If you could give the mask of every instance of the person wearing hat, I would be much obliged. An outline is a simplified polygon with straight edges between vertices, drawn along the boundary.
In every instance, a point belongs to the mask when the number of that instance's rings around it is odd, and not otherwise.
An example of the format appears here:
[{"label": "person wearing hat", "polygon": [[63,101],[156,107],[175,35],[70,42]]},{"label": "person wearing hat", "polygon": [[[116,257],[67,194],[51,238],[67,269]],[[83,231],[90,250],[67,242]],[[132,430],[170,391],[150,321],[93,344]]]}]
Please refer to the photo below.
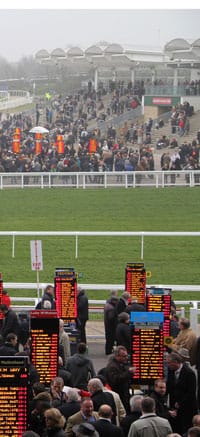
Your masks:
[{"label": "person wearing hat", "polygon": [[99,433],[95,430],[95,428],[92,424],[88,423],[81,423],[81,424],[73,426],[72,431],[73,429],[73,433],[77,436],[75,437],[99,437]]}]

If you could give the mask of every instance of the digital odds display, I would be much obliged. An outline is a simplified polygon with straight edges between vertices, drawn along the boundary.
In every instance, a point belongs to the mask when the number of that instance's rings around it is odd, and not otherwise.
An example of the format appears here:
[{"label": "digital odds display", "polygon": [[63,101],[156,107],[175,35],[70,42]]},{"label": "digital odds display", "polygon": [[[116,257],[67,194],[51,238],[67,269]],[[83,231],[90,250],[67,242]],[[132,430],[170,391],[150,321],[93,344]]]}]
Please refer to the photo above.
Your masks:
[{"label": "digital odds display", "polygon": [[76,273],[73,268],[58,268],[55,270],[54,283],[55,297],[56,303],[56,307],[57,313],[59,318],[62,318],[66,322],[77,318],[77,277]]},{"label": "digital odds display", "polygon": [[163,313],[131,312],[131,366],[137,367],[132,379],[134,383],[141,384],[151,384],[155,379],[164,377],[163,358]]},{"label": "digital odds display", "polygon": [[28,357],[12,356],[10,357],[0,357],[0,436],[5,437],[22,437],[22,435],[27,429],[27,417],[29,373],[28,366]]},{"label": "digital odds display", "polygon": [[162,312],[163,312],[164,316],[163,331],[164,338],[170,336],[170,323],[171,301],[171,289],[151,288],[147,289],[146,303],[147,311]]},{"label": "digital odds display", "polygon": [[40,382],[46,385],[50,385],[51,380],[57,376],[58,370],[59,339],[59,320],[56,311],[52,310],[47,311],[39,310],[35,310],[30,312],[31,336],[31,360],[33,364],[36,368],[39,374],[40,378]]},{"label": "digital odds display", "polygon": [[146,271],[144,265],[144,263],[127,263],[125,271],[125,290],[129,292],[130,293],[132,297],[137,297],[138,301],[138,303],[144,304],[145,303],[146,293]]}]

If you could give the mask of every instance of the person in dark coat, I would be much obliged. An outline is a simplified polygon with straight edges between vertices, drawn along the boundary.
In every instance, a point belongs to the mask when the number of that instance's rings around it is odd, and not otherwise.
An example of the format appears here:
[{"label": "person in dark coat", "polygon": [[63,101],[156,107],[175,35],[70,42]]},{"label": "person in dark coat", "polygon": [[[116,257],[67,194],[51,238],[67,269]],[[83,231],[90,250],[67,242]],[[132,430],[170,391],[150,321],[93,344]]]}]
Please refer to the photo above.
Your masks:
[{"label": "person in dark coat", "polygon": [[99,418],[100,419],[93,423],[95,428],[98,432],[99,433],[99,437],[103,437],[107,436],[112,437],[123,437],[123,433],[122,429],[118,426],[114,425],[112,422],[112,416],[113,414],[112,409],[109,404],[108,406],[107,404],[102,404],[98,410]]},{"label": "person in dark coat", "polygon": [[[154,388],[150,395],[150,397],[154,399],[156,408],[155,413],[159,416],[168,419],[170,422],[170,417],[171,417],[169,409],[167,405],[167,397],[166,392],[167,388],[166,385],[166,381],[163,379],[159,379],[159,378],[154,381]],[[173,416],[173,411],[172,414]]]},{"label": "person in dark coat", "polygon": [[3,337],[5,341],[6,337],[9,333],[13,333],[17,335],[18,337],[19,329],[19,321],[16,313],[10,308],[8,308],[6,304],[1,304],[0,307],[0,311],[3,315],[4,316],[0,333]]},{"label": "person in dark coat", "polygon": [[87,347],[85,343],[80,343],[79,345],[78,343],[78,348],[77,353],[76,353],[69,358],[67,362],[66,369],[68,371],[71,373],[71,381],[72,387],[75,387],[80,389],[87,390],[88,381],[92,378],[96,376],[92,360],[88,358],[87,351]]},{"label": "person in dark coat", "polygon": [[95,412],[96,411],[98,411],[102,404],[106,404],[110,406],[112,410],[112,420],[111,418],[112,423],[116,424],[116,407],[114,398],[112,394],[112,392],[106,391],[104,391],[104,387],[102,382],[101,382],[99,378],[91,378],[89,382],[88,383],[88,389],[91,394],[91,398],[93,402]]},{"label": "person in dark coat", "polygon": [[64,416],[66,420],[71,416],[76,413],[80,410],[80,397],[78,394],[78,393],[77,389],[73,388],[70,388],[67,392],[67,398],[66,402],[61,405],[57,407],[60,411],[63,416]]},{"label": "person in dark coat", "polygon": [[78,313],[77,322],[80,338],[80,342],[85,343],[87,343],[86,337],[86,333],[85,329],[87,320],[89,319],[88,304],[88,299],[86,295],[84,290],[79,287],[78,286],[77,303],[77,311]]},{"label": "person in dark coat", "polygon": [[139,419],[139,418],[142,414],[141,409],[141,402],[143,398],[143,395],[135,394],[137,395],[133,395],[130,399],[130,414],[126,415],[121,421],[120,425],[123,431],[124,435],[124,437],[127,437],[129,432],[130,427],[133,422]]},{"label": "person in dark coat", "polygon": [[117,312],[117,314],[121,314],[119,313],[124,312],[128,304],[131,297],[130,293],[126,291],[125,292],[124,291],[118,301],[116,308]]},{"label": "person in dark coat", "polygon": [[13,356],[16,354],[17,350],[17,338],[16,334],[12,333],[9,333],[6,338],[5,343],[4,342],[1,346],[0,344],[0,356]]},{"label": "person in dark coat", "polygon": [[130,408],[129,404],[130,394],[129,390],[131,379],[135,371],[135,367],[130,367],[128,363],[128,353],[126,347],[119,345],[121,346],[117,346],[106,367],[105,374],[107,382],[110,386],[112,390],[118,393],[126,411],[128,413],[130,412]]},{"label": "person in dark coat", "polygon": [[191,368],[187,364],[183,363],[183,360],[181,356],[174,352],[171,352],[167,357],[168,372],[167,383],[167,394],[169,394],[169,404],[170,410],[176,410],[176,416],[170,421],[173,431],[178,433],[182,435],[192,426],[192,419],[195,414],[197,414],[196,382],[196,378],[195,374]]},{"label": "person in dark coat", "polygon": [[56,309],[56,305],[54,297],[54,287],[51,285],[47,285],[44,291],[44,293],[40,302],[36,305],[36,309],[47,309],[54,310]]},{"label": "person in dark coat", "polygon": [[121,345],[125,347],[127,350],[129,355],[131,351],[131,332],[129,323],[130,321],[130,317],[128,313],[124,312],[123,312],[118,315],[118,323],[116,329],[116,337],[117,345]]},{"label": "person in dark coat", "polygon": [[116,308],[118,301],[117,295],[116,297],[112,295],[106,302],[104,308],[104,320],[105,338],[106,342],[105,343],[105,354],[108,355],[112,353],[115,340],[116,340],[116,335],[117,317],[117,313]]},{"label": "person in dark coat", "polygon": [[145,312],[146,310],[146,306],[143,304],[138,303],[138,299],[137,297],[133,297],[130,304],[128,304],[124,311],[130,314],[132,312]]}]

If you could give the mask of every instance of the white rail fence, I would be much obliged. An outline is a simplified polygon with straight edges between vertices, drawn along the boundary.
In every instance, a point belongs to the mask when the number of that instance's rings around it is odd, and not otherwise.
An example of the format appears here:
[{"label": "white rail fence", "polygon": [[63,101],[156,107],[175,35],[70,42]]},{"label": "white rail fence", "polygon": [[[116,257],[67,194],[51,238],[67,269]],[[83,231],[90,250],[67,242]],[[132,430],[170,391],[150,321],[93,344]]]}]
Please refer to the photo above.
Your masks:
[{"label": "white rail fence", "polygon": [[107,237],[141,237],[141,245],[140,256],[142,261],[144,258],[144,237],[200,237],[200,231],[190,231],[186,232],[182,231],[129,231],[0,231],[0,237],[7,236],[12,236],[12,258],[16,257],[15,256],[15,241],[17,236],[33,236],[35,237],[48,236],[52,237],[61,236],[65,237],[70,236],[75,236],[75,258],[78,259],[78,242],[79,237],[83,236],[92,237],[96,236]]},{"label": "white rail fence", "polygon": [[47,172],[39,173],[35,172],[25,173],[0,173],[0,189],[2,190],[8,188],[19,188],[23,189],[28,188],[67,188],[85,189],[98,188],[123,188],[152,187],[156,188],[175,187],[193,187],[200,186],[200,170],[183,170],[179,171],[141,171],[117,172],[113,171],[99,172],[79,172],[75,173],[69,172]]},{"label": "white rail fence", "polygon": [[[182,317],[185,315],[185,306],[189,306],[189,313],[190,323],[193,330],[199,335],[198,316],[200,314],[200,310],[198,308],[200,301],[196,300],[175,300],[175,302],[178,307],[178,311]],[[28,312],[34,309],[39,300],[38,297],[26,297],[12,296],[12,308],[17,312],[26,311]],[[39,284],[40,295],[42,295],[46,286],[49,284],[45,283],[20,283],[4,282],[4,288],[8,290],[33,290],[37,291]],[[124,284],[85,284],[79,283],[79,286],[83,288],[88,291],[90,290],[94,290],[98,291],[103,290],[115,290],[124,291]],[[158,284],[153,286],[156,288],[163,288],[172,289],[173,292],[180,291],[194,292],[195,291],[200,292],[200,285],[186,285],[164,284]],[[93,312],[98,313],[103,313],[103,305],[105,304],[105,300],[94,299],[96,300],[89,300],[89,310],[91,314]],[[147,284],[147,288],[151,286]],[[53,283],[50,285],[54,285]]]},{"label": "white rail fence", "polygon": [[0,111],[5,110],[16,107],[26,105],[24,104],[29,104],[33,102],[33,98],[30,94],[29,92],[20,90],[15,90],[11,91],[5,91],[2,93],[1,91],[0,98]]}]

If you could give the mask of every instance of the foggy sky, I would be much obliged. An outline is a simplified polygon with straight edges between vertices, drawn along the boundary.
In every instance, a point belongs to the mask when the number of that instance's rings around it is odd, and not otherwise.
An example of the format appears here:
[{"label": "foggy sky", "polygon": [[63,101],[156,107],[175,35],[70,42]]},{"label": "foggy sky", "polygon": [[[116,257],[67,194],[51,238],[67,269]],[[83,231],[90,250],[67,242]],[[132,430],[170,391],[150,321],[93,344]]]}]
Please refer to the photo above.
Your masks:
[{"label": "foggy sky", "polygon": [[56,10],[50,9],[0,9],[1,22],[0,31],[0,55],[10,61],[18,61],[24,56],[34,56],[38,50],[44,48],[50,51],[58,47],[65,49],[72,46],[78,46],[84,49],[101,41],[133,46],[139,48],[148,49],[153,48],[162,49],[164,45],[172,39],[177,38],[184,38],[190,42],[200,38],[200,9],[193,9],[189,10],[185,9],[159,9],[145,9],[141,10],[135,9],[60,9]]}]

